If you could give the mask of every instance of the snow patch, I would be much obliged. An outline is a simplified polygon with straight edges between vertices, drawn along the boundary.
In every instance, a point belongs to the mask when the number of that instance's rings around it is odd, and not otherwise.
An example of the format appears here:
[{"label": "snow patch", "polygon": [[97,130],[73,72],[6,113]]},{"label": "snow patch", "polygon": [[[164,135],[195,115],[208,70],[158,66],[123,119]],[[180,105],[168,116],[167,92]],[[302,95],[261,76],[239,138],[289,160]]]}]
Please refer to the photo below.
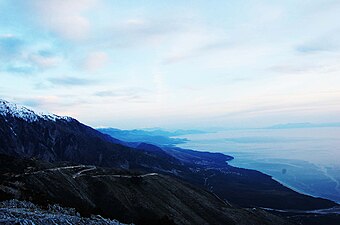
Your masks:
[{"label": "snow patch", "polygon": [[49,120],[51,121],[64,120],[70,123],[73,119],[71,117],[63,116],[58,116],[54,114],[52,114],[38,113],[32,110],[22,106],[19,106],[13,103],[3,100],[0,99],[0,115],[6,116],[10,116],[22,119],[28,122],[35,122],[39,120]]}]

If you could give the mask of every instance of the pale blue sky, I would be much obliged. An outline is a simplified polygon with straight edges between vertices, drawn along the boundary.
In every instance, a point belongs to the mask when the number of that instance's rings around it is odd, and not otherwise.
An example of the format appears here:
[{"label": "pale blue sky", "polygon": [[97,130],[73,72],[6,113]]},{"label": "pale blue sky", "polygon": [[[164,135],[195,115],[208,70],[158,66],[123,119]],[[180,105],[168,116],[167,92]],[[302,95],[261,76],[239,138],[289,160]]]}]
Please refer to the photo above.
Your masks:
[{"label": "pale blue sky", "polygon": [[329,122],[340,121],[340,1],[325,0],[295,1],[236,0],[232,1],[117,1],[92,0],[0,0],[0,97],[42,111],[47,111],[63,115],[71,115],[92,126],[111,126],[125,128],[151,127],[156,126],[175,128],[226,126],[226,127],[261,126],[277,123],[296,122]]}]

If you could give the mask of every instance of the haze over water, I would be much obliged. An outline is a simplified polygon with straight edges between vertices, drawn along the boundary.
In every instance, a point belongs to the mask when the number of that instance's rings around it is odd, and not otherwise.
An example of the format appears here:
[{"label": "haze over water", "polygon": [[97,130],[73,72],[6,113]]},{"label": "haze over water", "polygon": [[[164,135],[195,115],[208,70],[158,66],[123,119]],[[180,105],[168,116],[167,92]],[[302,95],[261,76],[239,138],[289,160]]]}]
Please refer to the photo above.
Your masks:
[{"label": "haze over water", "polygon": [[198,150],[219,152],[234,156],[236,158],[230,162],[231,165],[251,169],[255,169],[270,175],[275,179],[297,191],[316,196],[327,198],[335,201],[340,202],[340,127],[335,127],[331,128],[310,128],[288,129],[240,129],[221,131],[215,133],[197,134],[181,136],[191,140],[178,146]]}]

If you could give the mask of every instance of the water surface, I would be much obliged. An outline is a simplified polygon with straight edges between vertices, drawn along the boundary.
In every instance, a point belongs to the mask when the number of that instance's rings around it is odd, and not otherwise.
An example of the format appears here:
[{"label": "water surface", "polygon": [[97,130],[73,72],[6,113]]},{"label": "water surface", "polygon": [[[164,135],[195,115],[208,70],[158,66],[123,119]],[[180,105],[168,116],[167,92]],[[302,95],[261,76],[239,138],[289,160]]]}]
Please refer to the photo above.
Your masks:
[{"label": "water surface", "polygon": [[254,129],[230,130],[213,133],[186,135],[180,137],[191,140],[184,144],[178,144],[179,147],[205,151],[220,152],[236,157],[230,163],[231,165],[246,168],[258,170],[270,175],[275,179],[297,191],[315,196],[327,198],[340,203],[340,127],[334,127],[332,128],[311,128],[289,129]]}]

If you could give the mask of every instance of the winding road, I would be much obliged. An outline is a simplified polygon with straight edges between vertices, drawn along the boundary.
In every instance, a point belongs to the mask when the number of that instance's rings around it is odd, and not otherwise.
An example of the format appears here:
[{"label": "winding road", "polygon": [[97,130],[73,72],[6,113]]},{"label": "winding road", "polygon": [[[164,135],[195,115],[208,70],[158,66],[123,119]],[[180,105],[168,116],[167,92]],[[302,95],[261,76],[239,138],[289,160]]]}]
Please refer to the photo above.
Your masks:
[{"label": "winding road", "polygon": [[73,175],[72,178],[74,179],[82,175],[82,173],[94,170],[97,168],[94,166],[89,167],[91,168],[87,168],[80,171]]},{"label": "winding road", "polygon": [[[43,173],[50,171],[57,171],[64,170],[73,169],[84,168],[72,175],[72,178],[75,179],[82,176],[86,175],[86,173],[97,169],[97,167],[95,166],[88,166],[82,165],[78,165],[76,166],[70,166],[60,167],[42,170],[37,171],[33,172],[27,172],[22,175],[30,175],[34,174]],[[95,175],[91,175],[91,177],[102,177],[106,176],[118,178],[142,178],[150,176],[155,176],[160,175],[157,173],[146,173],[148,174],[136,175],[131,175],[113,174],[109,174]]]}]

